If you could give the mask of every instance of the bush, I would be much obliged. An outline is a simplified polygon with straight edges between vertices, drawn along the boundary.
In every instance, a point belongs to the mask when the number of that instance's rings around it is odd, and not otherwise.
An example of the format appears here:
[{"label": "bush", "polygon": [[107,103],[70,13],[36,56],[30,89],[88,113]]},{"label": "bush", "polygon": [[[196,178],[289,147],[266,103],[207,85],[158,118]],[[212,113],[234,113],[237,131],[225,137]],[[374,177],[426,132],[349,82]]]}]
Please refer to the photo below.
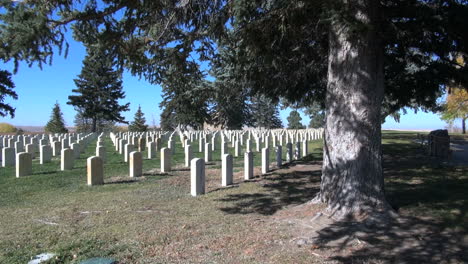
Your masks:
[{"label": "bush", "polygon": [[13,125],[6,123],[0,123],[0,133],[13,133],[17,131],[16,127],[13,126]]}]

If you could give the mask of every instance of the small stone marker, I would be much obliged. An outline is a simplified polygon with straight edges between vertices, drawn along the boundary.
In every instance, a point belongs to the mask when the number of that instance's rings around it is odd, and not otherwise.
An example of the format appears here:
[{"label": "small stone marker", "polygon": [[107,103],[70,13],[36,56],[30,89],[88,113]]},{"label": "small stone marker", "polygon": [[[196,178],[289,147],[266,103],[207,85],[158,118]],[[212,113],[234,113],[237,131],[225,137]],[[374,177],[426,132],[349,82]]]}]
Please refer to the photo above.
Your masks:
[{"label": "small stone marker", "polygon": [[76,143],[72,143],[71,145],[71,149],[72,149],[74,154],[74,158],[77,159],[80,157],[80,144]]},{"label": "small stone marker", "polygon": [[208,162],[212,161],[212,148],[210,143],[206,143],[205,146],[205,150],[204,157],[206,162]]},{"label": "small stone marker", "polygon": [[161,168],[161,172],[165,173],[170,171],[171,169],[171,149],[169,148],[162,148],[161,151],[161,162],[160,160]]},{"label": "small stone marker", "polygon": [[205,163],[203,159],[197,158],[195,158],[191,160],[191,195],[194,196],[200,195],[205,193]]},{"label": "small stone marker", "polygon": [[32,158],[30,153],[25,152],[21,152],[21,153],[16,154],[16,177],[18,178],[24,176],[31,175],[32,173]]},{"label": "small stone marker", "polygon": [[128,162],[129,158],[129,154],[134,151],[135,151],[135,146],[131,144],[127,144],[125,145],[124,156],[124,162]]},{"label": "small stone marker", "polygon": [[107,157],[106,152],[106,148],[103,146],[99,146],[97,147],[96,148],[96,156],[101,157],[103,161],[103,163],[106,163]]},{"label": "small stone marker", "polygon": [[35,157],[35,148],[36,148],[34,144],[27,144],[26,147],[26,152],[31,154],[31,158],[34,159]]},{"label": "small stone marker", "polygon": [[94,156],[87,159],[87,184],[91,186],[94,185],[101,185],[104,183],[103,178],[103,162],[101,158],[96,156]]},{"label": "small stone marker", "polygon": [[235,157],[239,157],[240,153],[240,147],[241,149],[240,144],[240,143],[237,139],[234,143],[235,153]]},{"label": "small stone marker", "polygon": [[67,149],[62,149],[61,154],[61,169],[62,171],[66,170],[70,170],[73,169],[74,161],[74,154],[72,149],[66,148]]},{"label": "small stone marker", "polygon": [[54,156],[58,156],[60,154],[61,150],[61,143],[57,141],[53,141],[51,145],[52,145],[52,155]]},{"label": "small stone marker", "polygon": [[303,141],[302,142],[302,156],[304,157],[308,155],[308,142],[309,141],[305,140]]},{"label": "small stone marker", "polygon": [[193,153],[192,154],[192,149],[191,145],[185,145],[185,167],[190,167],[190,163],[192,159]]},{"label": "small stone marker", "polygon": [[149,142],[147,145],[148,149],[147,153],[148,157],[148,159],[152,159],[155,158],[156,154],[156,143],[154,142]]},{"label": "small stone marker", "polygon": [[244,157],[244,178],[245,180],[249,180],[253,178],[254,164],[253,156],[253,152],[245,152]]},{"label": "small stone marker", "polygon": [[137,177],[142,176],[142,164],[143,166],[142,157],[142,153],[140,152],[134,151],[130,153],[129,168],[130,172],[129,170],[130,177]]},{"label": "small stone marker", "polygon": [[228,154],[224,154],[222,157],[222,186],[227,186],[232,184],[233,182],[233,159],[232,155]]},{"label": "small stone marker", "polygon": [[287,143],[286,146],[286,152],[287,150],[286,154],[287,162],[292,162],[293,158],[292,143]]},{"label": "small stone marker", "polygon": [[263,175],[264,174],[268,173],[269,169],[269,148],[263,148],[262,151],[262,165],[261,169]]},{"label": "small stone marker", "polygon": [[11,147],[6,147],[2,149],[2,167],[13,166],[15,166],[15,149]]},{"label": "small stone marker", "polygon": [[40,148],[40,164],[44,164],[50,162],[52,158],[52,148],[48,145],[41,145]]},{"label": "small stone marker", "polygon": [[143,152],[145,149],[146,143],[146,139],[144,138],[139,138],[138,141],[138,150],[139,152]]},{"label": "small stone marker", "polygon": [[281,145],[277,145],[275,148],[276,155],[276,159],[277,167],[281,167],[282,165],[282,147]]},{"label": "small stone marker", "polygon": [[295,147],[294,157],[296,160],[301,158],[301,146],[300,142],[296,142]]}]

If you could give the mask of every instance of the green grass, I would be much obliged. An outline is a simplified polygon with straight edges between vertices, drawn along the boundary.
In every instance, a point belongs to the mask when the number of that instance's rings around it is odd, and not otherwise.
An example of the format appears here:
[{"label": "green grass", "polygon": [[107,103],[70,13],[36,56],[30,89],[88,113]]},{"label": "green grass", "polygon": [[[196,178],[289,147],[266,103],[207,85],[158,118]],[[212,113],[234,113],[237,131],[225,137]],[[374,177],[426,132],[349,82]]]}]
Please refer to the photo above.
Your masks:
[{"label": "green grass", "polygon": [[[153,160],[148,160],[146,150],[144,154],[144,177],[133,179],[128,178],[128,168],[107,137],[106,142],[108,160],[105,166],[105,185],[90,187],[86,185],[86,157],[94,155],[95,142],[91,143],[71,171],[59,171],[60,163],[56,158],[49,164],[39,165],[36,158],[33,165],[33,175],[20,178],[14,178],[14,168],[0,168],[0,263],[26,263],[34,255],[46,252],[54,252],[59,256],[49,263],[76,263],[90,257],[113,257],[123,263],[207,262],[255,263],[274,262],[278,263],[307,262],[316,261],[315,257],[306,252],[291,250],[284,251],[278,241],[286,241],[292,238],[268,222],[272,215],[290,205],[300,204],[310,200],[319,188],[320,172],[272,175],[244,183],[239,175],[235,178],[234,187],[221,188],[220,164],[220,145],[213,154],[214,161],[207,166],[207,194],[195,198],[190,196],[189,172],[183,168],[184,156],[178,137],[176,143],[177,150],[173,158],[174,171],[167,174],[158,174],[160,152]],[[441,221],[441,226],[454,226],[466,231],[468,174],[468,167],[454,167],[425,157],[419,144],[413,141],[416,137],[416,133],[400,133],[394,132],[384,132],[383,147],[387,197],[392,204],[400,213],[434,217]],[[317,163],[322,159],[321,140],[309,142],[309,154],[303,161]],[[234,159],[235,172],[242,171],[243,155]],[[203,153],[198,152],[198,141],[192,143],[194,157],[203,157]],[[260,167],[261,153],[255,153],[255,166]],[[270,161],[275,162],[275,152],[270,150]],[[234,150],[229,145],[229,152],[234,155]],[[283,147],[283,159],[287,155]]]}]

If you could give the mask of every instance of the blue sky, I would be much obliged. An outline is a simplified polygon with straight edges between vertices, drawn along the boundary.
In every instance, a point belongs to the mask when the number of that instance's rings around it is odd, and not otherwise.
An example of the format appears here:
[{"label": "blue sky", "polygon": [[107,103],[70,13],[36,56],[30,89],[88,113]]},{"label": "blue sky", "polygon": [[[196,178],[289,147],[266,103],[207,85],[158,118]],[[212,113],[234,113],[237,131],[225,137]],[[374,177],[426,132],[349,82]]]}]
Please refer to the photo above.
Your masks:
[{"label": "blue sky", "polygon": [[[17,74],[12,77],[19,97],[18,101],[9,99],[5,101],[16,108],[15,118],[0,118],[0,122],[7,122],[19,126],[44,126],[49,119],[53,105],[56,101],[60,104],[67,126],[73,126],[75,111],[72,106],[66,104],[71,91],[75,86],[73,80],[80,73],[85,51],[84,47],[80,44],[69,39],[71,45],[67,59],[62,56],[55,55],[52,66],[44,65],[42,71],[36,66],[30,68],[22,62]],[[144,80],[139,79],[126,72],[123,77],[123,84],[126,97],[121,103],[130,102],[130,111],[123,113],[126,120],[132,121],[139,104],[144,112],[148,124],[152,125],[154,121],[158,125],[161,111],[158,106],[162,99],[161,87],[150,84]],[[383,129],[435,129],[444,128],[446,123],[439,118],[437,114],[420,112],[416,113],[409,109],[407,115],[402,115],[400,123],[395,122],[392,118],[388,118],[383,125]],[[280,110],[280,115],[284,125],[287,125],[287,117],[291,109]],[[11,62],[3,65],[1,69],[13,71],[13,65]],[[301,112],[302,121],[306,126],[309,122],[309,118]]]}]

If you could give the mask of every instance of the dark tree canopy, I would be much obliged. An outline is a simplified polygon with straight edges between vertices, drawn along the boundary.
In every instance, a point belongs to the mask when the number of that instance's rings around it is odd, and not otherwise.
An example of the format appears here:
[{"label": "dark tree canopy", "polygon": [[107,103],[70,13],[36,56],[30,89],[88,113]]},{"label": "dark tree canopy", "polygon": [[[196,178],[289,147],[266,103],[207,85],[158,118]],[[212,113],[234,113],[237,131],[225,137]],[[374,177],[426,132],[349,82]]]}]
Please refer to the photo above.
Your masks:
[{"label": "dark tree canopy", "polygon": [[91,120],[91,128],[92,132],[98,132],[98,123],[107,122],[125,122],[124,118],[120,113],[129,110],[129,103],[122,105],[119,104],[119,99],[124,99],[125,95],[122,85],[122,70],[114,70],[113,61],[112,57],[103,51],[95,51],[88,49],[89,52],[83,61],[83,66],[80,74],[74,81],[77,88],[71,91],[78,95],[70,95],[67,104],[75,106],[83,117]]},{"label": "dark tree canopy", "polygon": [[304,127],[305,126],[301,123],[302,119],[298,111],[294,110],[292,111],[291,111],[289,116],[287,117],[288,123],[288,129],[303,129]]},{"label": "dark tree canopy", "polygon": [[11,73],[5,70],[0,70],[0,116],[3,117],[10,115],[13,119],[15,115],[15,108],[14,108],[10,105],[4,102],[7,97],[10,97],[14,99],[18,99],[18,97],[16,93],[13,89],[16,87],[11,79]]},{"label": "dark tree canopy", "polygon": [[279,112],[278,107],[274,102],[274,101],[264,96],[257,96],[252,98],[252,117],[253,125],[258,128],[265,128],[269,129],[276,128],[282,128],[282,122],[279,116]]},{"label": "dark tree canopy", "polygon": [[[52,58],[55,47],[63,47],[64,30],[72,24],[75,38],[93,49],[105,49],[119,67],[123,67],[155,84],[162,84],[164,92],[163,112],[164,122],[171,121],[171,126],[178,125],[200,127],[209,117],[211,95],[199,62],[215,63],[223,48],[229,48],[231,55],[222,60],[222,68],[228,69],[229,79],[227,89],[237,89],[233,84],[242,83],[254,105],[257,93],[267,97],[275,103],[281,98],[298,105],[307,106],[317,102],[325,106],[324,160],[319,201],[327,203],[333,214],[338,211],[345,213],[366,212],[390,208],[385,200],[383,184],[380,123],[384,116],[395,113],[403,107],[433,109],[449,80],[468,88],[468,66],[456,64],[454,53],[466,58],[468,51],[468,0],[331,0],[301,1],[297,0],[229,1],[196,0],[192,1],[135,1],[131,0],[111,1],[86,1],[86,4],[76,5],[76,1],[1,1],[6,11],[0,15],[0,58],[4,60],[46,63]],[[257,125],[264,124],[254,106],[253,113]]]},{"label": "dark tree canopy", "polygon": [[309,128],[323,128],[325,124],[325,110],[317,103],[313,103],[313,104],[309,106],[304,109],[304,113],[309,116],[310,120],[309,124]]},{"label": "dark tree canopy", "polygon": [[131,122],[128,127],[128,130],[132,132],[146,132],[148,129],[148,125],[146,125],[146,120],[144,116],[144,114],[141,110],[141,106],[139,106],[137,111],[135,114],[134,121]]},{"label": "dark tree canopy", "polygon": [[61,111],[60,107],[58,103],[55,103],[54,107],[53,107],[50,120],[48,122],[45,127],[45,132],[50,133],[68,133],[68,129],[65,127],[65,123],[63,119],[63,115]]}]

